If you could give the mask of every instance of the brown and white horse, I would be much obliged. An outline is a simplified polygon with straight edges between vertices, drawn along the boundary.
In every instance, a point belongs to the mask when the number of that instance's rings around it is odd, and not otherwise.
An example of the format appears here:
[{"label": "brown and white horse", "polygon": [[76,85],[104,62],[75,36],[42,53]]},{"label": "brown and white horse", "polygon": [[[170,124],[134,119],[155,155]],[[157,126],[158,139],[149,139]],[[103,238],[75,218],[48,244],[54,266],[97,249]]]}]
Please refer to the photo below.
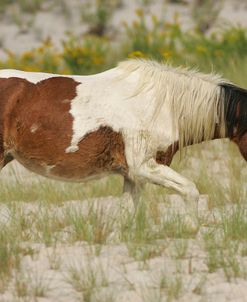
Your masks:
[{"label": "brown and white horse", "polygon": [[124,192],[129,192],[136,202],[138,198],[138,190],[146,181],[176,190],[192,203],[198,199],[199,193],[194,183],[177,173],[169,167],[173,156],[177,150],[189,145],[212,139],[228,137],[238,145],[243,156],[247,161],[247,91],[234,85],[215,75],[206,75],[190,70],[163,65],[150,61],[131,60],[121,63],[115,68],[99,74],[87,76],[65,76],[42,73],[33,73],[14,70],[0,70],[0,169],[14,159],[30,170],[45,176],[52,178],[70,181],[81,181],[112,173],[120,173],[124,178]]}]

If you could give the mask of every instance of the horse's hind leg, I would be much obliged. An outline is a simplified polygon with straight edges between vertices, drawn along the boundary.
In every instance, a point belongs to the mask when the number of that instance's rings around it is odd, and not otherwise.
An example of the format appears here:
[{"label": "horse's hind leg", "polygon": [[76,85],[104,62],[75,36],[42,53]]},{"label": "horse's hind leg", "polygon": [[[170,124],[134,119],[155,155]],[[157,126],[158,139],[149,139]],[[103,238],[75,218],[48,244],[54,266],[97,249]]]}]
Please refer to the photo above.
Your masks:
[{"label": "horse's hind leg", "polygon": [[136,211],[138,205],[141,193],[141,191],[143,187],[143,185],[135,183],[135,182],[126,177],[124,177],[123,193],[132,199]]},{"label": "horse's hind leg", "polygon": [[136,176],[146,180],[147,181],[175,190],[184,196],[188,203],[190,215],[191,213],[193,218],[197,224],[198,212],[198,205],[199,193],[194,183],[173,170],[170,167],[159,164],[153,159],[151,159],[144,163],[138,168],[136,172]]}]

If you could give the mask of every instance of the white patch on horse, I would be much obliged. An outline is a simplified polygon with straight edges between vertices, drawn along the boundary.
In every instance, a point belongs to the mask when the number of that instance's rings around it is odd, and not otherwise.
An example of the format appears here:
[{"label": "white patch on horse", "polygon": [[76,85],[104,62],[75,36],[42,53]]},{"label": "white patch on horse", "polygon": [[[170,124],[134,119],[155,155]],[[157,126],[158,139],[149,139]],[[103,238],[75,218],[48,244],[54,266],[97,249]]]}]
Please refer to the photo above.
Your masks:
[{"label": "white patch on horse", "polygon": [[38,130],[39,126],[37,124],[33,124],[30,129],[30,132],[33,133],[34,133]]},{"label": "white patch on horse", "polygon": [[195,143],[212,138],[215,129],[215,125],[219,120],[224,129],[223,112],[218,109],[220,89],[218,85],[224,80],[215,75],[206,75],[186,69],[172,67],[148,61],[141,61],[135,60],[121,63],[118,67],[97,75],[83,78],[83,83],[77,86],[77,95],[71,102],[70,112],[73,118],[73,133],[70,146],[66,148],[65,152],[76,152],[80,141],[89,133],[96,131],[102,126],[110,126],[114,131],[123,133],[125,145],[125,154],[129,168],[134,170],[147,160],[155,155],[158,150],[166,150],[168,146],[179,140],[180,149],[190,142]]},{"label": "white patch on horse", "polygon": [[[171,127],[171,115],[168,108],[161,108],[162,120],[157,119],[153,122],[153,113],[156,107],[154,93],[153,89],[146,87],[136,95],[135,94],[139,82],[140,72],[133,72],[121,79],[125,72],[120,68],[115,68],[104,73],[88,78],[83,78],[83,83],[77,86],[77,96],[71,102],[71,107],[70,112],[73,118],[73,134],[70,145],[65,150],[66,153],[77,151],[79,142],[89,133],[96,131],[102,126],[106,126],[110,127],[117,132],[121,132],[127,141],[129,136],[144,137],[146,141],[148,137],[156,141],[163,147],[167,147],[174,140],[173,131]],[[138,145],[140,140],[138,139]]]},{"label": "white patch on horse", "polygon": [[79,150],[79,147],[77,146],[70,146],[66,148],[65,153],[71,153],[75,152]]}]

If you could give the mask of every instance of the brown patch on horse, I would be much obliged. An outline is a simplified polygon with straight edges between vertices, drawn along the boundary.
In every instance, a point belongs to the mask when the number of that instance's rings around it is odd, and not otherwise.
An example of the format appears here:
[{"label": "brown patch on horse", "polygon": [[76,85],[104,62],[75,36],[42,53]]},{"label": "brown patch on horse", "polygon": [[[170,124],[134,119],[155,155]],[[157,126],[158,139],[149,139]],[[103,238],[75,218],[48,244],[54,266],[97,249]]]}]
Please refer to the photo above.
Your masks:
[{"label": "brown patch on horse", "polygon": [[156,162],[159,164],[161,164],[169,166],[171,164],[173,157],[178,150],[179,146],[178,142],[173,143],[175,144],[170,145],[166,151],[158,151],[156,154]]},{"label": "brown patch on horse", "polygon": [[19,100],[19,96],[22,95],[24,88],[25,90],[26,81],[22,79],[14,78],[10,78],[8,79],[4,78],[0,78],[0,169],[5,165],[12,160],[11,156],[7,155],[5,155],[4,148],[4,124],[8,111],[9,105],[10,107],[13,102],[18,102]]},{"label": "brown patch on horse", "polygon": [[61,179],[78,181],[94,175],[110,172],[118,172],[122,174],[127,174],[128,169],[124,153],[124,142],[121,134],[113,131],[110,127],[102,127],[95,131],[86,135],[78,145],[79,149],[77,152],[66,153],[65,150],[70,145],[73,132],[73,119],[70,113],[71,102],[76,96],[76,88],[79,83],[70,78],[62,77],[53,77],[34,84],[24,80],[25,87],[20,95],[7,104],[6,115],[6,120],[4,120],[4,134],[5,150],[27,168],[42,175]]},{"label": "brown patch on horse", "polygon": [[89,178],[95,175],[110,173],[119,173],[127,176],[128,168],[124,152],[124,142],[121,134],[113,131],[110,127],[101,127],[96,131],[92,132],[85,136],[79,144],[79,151],[72,153],[64,154],[66,160],[64,161],[57,162],[55,167],[51,171],[56,175],[64,175],[70,179]]},{"label": "brown patch on horse", "polygon": [[[6,118],[4,122],[5,144],[9,149],[14,149],[18,154],[25,153],[39,154],[42,148],[44,155],[52,154],[55,157],[54,153],[57,148],[64,147],[70,139],[72,135],[72,117],[69,112],[71,104],[63,103],[64,98],[72,100],[76,95],[76,87],[79,83],[75,82],[73,79],[60,77],[49,78],[36,84],[31,83],[25,80],[21,80],[25,86],[19,96],[8,100],[6,111]],[[33,124],[39,125],[39,129],[32,136],[31,129]],[[20,79],[10,77],[10,81],[14,79],[19,83]]]}]

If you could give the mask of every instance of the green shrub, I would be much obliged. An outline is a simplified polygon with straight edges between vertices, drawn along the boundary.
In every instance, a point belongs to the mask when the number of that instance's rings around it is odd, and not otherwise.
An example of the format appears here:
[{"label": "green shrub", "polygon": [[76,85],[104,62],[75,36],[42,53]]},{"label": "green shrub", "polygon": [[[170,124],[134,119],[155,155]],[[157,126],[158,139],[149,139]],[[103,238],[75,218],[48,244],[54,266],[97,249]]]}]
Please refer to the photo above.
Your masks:
[{"label": "green shrub", "polygon": [[63,64],[61,59],[61,55],[54,47],[51,41],[48,39],[41,44],[41,46],[25,52],[19,55],[17,55],[6,49],[7,59],[4,61],[0,61],[0,68],[10,68],[23,70],[28,71],[41,71],[55,73],[70,73],[70,70],[65,70],[64,64]]},{"label": "green shrub", "polygon": [[177,18],[176,17],[173,23],[164,22],[163,20],[158,20],[156,16],[152,15],[152,22],[151,27],[147,25],[147,20],[142,9],[138,9],[136,12],[138,19],[134,21],[131,25],[124,23],[125,31],[127,38],[128,42],[126,46],[126,54],[130,57],[147,57],[158,60],[167,60],[169,59],[176,60],[180,48],[179,46],[181,38],[182,32],[181,27]]},{"label": "green shrub", "polygon": [[44,41],[40,47],[27,51],[20,55],[16,55],[7,50],[7,59],[0,61],[0,68],[13,68],[31,71],[42,71],[67,74],[90,74],[100,72],[114,65],[119,61],[128,58],[138,57],[155,59],[159,61],[167,61],[177,65],[184,65],[192,67],[196,67],[203,71],[208,72],[215,70],[221,73],[226,77],[239,84],[245,87],[247,77],[246,77],[247,55],[246,51],[247,47],[247,33],[246,29],[239,27],[227,27],[220,30],[209,35],[205,35],[196,29],[188,31],[183,31],[179,21],[178,15],[174,17],[174,21],[171,23],[160,20],[155,16],[152,16],[151,26],[149,26],[144,11],[141,9],[136,10],[137,18],[131,25],[123,24],[125,37],[122,41],[111,41],[104,36],[100,37],[93,35],[80,36],[70,35],[62,43],[63,48],[60,52],[53,46],[52,41],[48,40]]},{"label": "green shrub", "polygon": [[104,69],[104,67],[107,63],[107,54],[109,46],[107,39],[94,36],[87,36],[83,38],[79,38],[71,35],[68,40],[63,42],[63,50],[62,57],[70,71],[75,74],[88,74],[100,71]]}]

